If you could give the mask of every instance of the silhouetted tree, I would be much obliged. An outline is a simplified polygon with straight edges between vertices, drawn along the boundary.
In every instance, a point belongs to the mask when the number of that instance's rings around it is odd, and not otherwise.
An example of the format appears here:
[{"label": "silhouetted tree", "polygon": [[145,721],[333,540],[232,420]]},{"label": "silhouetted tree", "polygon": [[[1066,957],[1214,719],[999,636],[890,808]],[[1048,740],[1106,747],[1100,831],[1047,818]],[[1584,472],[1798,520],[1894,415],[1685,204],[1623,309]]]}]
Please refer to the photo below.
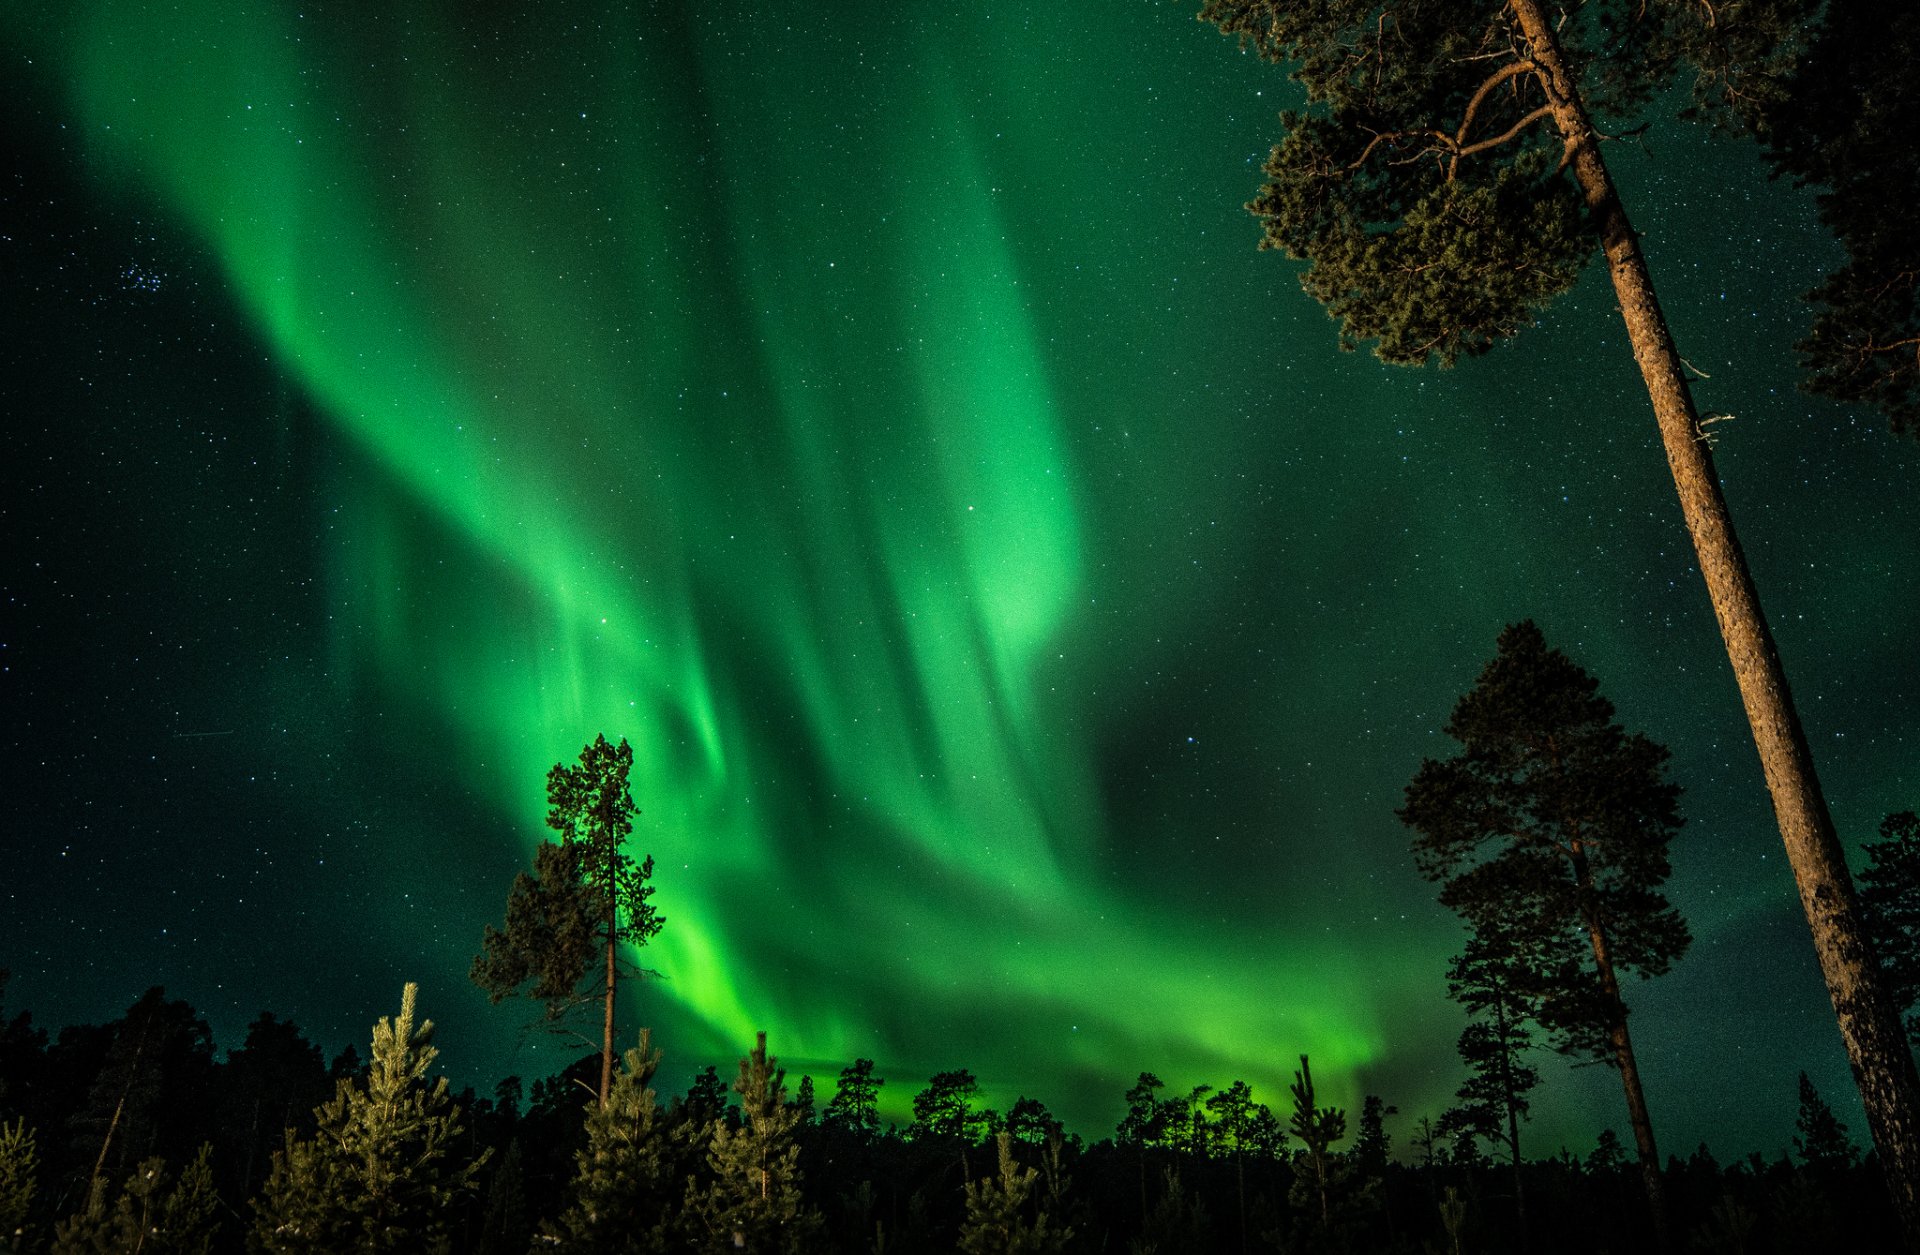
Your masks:
[{"label": "silhouetted tree", "polygon": [[1798,1110],[1793,1141],[1795,1152],[1804,1166],[1813,1172],[1830,1174],[1854,1167],[1859,1153],[1849,1139],[1846,1126],[1820,1096],[1806,1073],[1801,1072],[1798,1079]]},{"label": "silhouetted tree", "polygon": [[1251,1088],[1243,1080],[1236,1080],[1224,1089],[1206,1099],[1206,1106],[1212,1117],[1214,1144],[1229,1151],[1235,1168],[1236,1208],[1241,1250],[1246,1251],[1248,1244],[1245,1174],[1245,1158],[1258,1133],[1254,1115],[1258,1106],[1253,1100]]},{"label": "silhouetted tree", "polygon": [[1530,620],[1503,630],[1496,655],[1456,706],[1444,731],[1463,745],[1460,757],[1425,761],[1408,787],[1400,818],[1415,830],[1414,851],[1421,874],[1442,884],[1440,902],[1461,914],[1560,1051],[1611,1064],[1620,1072],[1650,1207],[1664,1243],[1667,1223],[1657,1150],[1619,984],[1620,973],[1662,974],[1691,941],[1684,923],[1659,890],[1670,870],[1667,847],[1681,823],[1676,808],[1679,789],[1664,778],[1668,751],[1642,735],[1624,732],[1593,678],[1547,643]]},{"label": "silhouetted tree", "polygon": [[1117,1143],[1134,1151],[1138,1174],[1140,1213],[1143,1226],[1149,1221],[1146,1164],[1147,1151],[1162,1144],[1166,1138],[1168,1111],[1164,1102],[1156,1096],[1165,1084],[1151,1072],[1141,1072],[1134,1086],[1125,1095],[1127,1110],[1116,1130]]},{"label": "silhouetted tree", "polygon": [[1006,1116],[1005,1131],[1019,1144],[1032,1147],[1040,1147],[1055,1139],[1063,1139],[1065,1135],[1063,1126],[1040,1100],[1022,1096],[1010,1107]]},{"label": "silhouetted tree", "polygon": [[251,1196],[287,1129],[302,1137],[311,1131],[313,1109],[326,1099],[332,1089],[321,1048],[306,1040],[296,1024],[279,1020],[271,1011],[263,1011],[248,1028],[244,1045],[230,1052],[218,1076],[219,1145],[223,1179],[237,1184],[239,1197]]},{"label": "silhouetted tree", "polygon": [[1920,438],[1920,236],[1910,229],[1915,188],[1920,186],[1920,157],[1908,139],[1920,117],[1920,11],[1915,5],[1832,2],[1826,3],[1816,36],[1788,82],[1786,94],[1763,109],[1762,132],[1776,167],[1802,183],[1820,184],[1819,215],[1845,249],[1845,262],[1807,296],[1816,308],[1810,335],[1798,345],[1809,371],[1808,390],[1843,401],[1871,405],[1887,414],[1893,431]]},{"label": "silhouetted tree", "polygon": [[461,1111],[448,1094],[446,1078],[427,1077],[438,1052],[431,1044],[432,1021],[415,1022],[416,984],[406,984],[399,1015],[376,1022],[367,1076],[339,1080],[335,1095],[316,1112],[317,1131],[309,1140],[288,1136],[284,1150],[277,1152],[263,1193],[255,1199],[250,1245],[255,1251],[275,1255],[323,1255],[346,1250],[369,1252],[429,1250],[449,1234],[451,1202],[474,1189],[476,1176],[491,1152],[461,1165],[453,1157],[462,1132]]},{"label": "silhouetted tree", "polygon": [[[602,1005],[600,1103],[607,1103],[613,1075],[616,988],[619,977],[639,970],[620,961],[620,945],[644,946],[665,923],[651,904],[653,861],[650,855],[637,863],[623,850],[636,810],[627,787],[633,752],[624,738],[616,749],[601,735],[582,749],[578,766],[555,764],[548,775],[548,827],[562,834],[559,843],[545,842],[536,853],[534,873],[519,873],[509,895],[504,929],[485,928],[482,953],[474,959],[469,977],[496,1003],[522,993],[543,1003],[547,1020],[557,1024],[578,1008],[597,999]],[[604,980],[591,972],[596,954],[604,954]]]},{"label": "silhouetted tree", "polygon": [[680,1104],[680,1116],[687,1123],[698,1126],[725,1119],[729,1116],[728,1087],[719,1080],[715,1065],[706,1065],[692,1080]]},{"label": "silhouetted tree", "polygon": [[0,1115],[25,1115],[32,1100],[27,1091],[44,1068],[48,1034],[33,1026],[30,1013],[21,1012],[9,1019],[5,1013],[5,994],[12,974],[8,969],[0,968]]},{"label": "silhouetted tree", "polygon": [[1910,811],[1887,815],[1878,829],[1878,839],[1864,847],[1869,863],[1860,873],[1860,901],[1873,947],[1895,1004],[1909,1015],[1905,1022],[1910,1039],[1920,1045],[1920,1016],[1910,1015],[1920,998],[1920,817]]},{"label": "silhouetted tree", "polygon": [[1336,1167],[1331,1147],[1346,1136],[1346,1115],[1340,1108],[1318,1106],[1308,1056],[1302,1055],[1290,1092],[1294,1101],[1287,1128],[1303,1145],[1304,1172],[1296,1176],[1296,1193],[1303,1193],[1316,1202],[1317,1232],[1323,1236],[1329,1233],[1333,1224],[1332,1201]]},{"label": "silhouetted tree", "polygon": [[933,1074],[926,1087],[912,1101],[913,1122],[908,1131],[910,1140],[932,1137],[955,1139],[967,1146],[978,1142],[985,1116],[974,1110],[972,1104],[978,1093],[978,1082],[968,1069],[960,1069]]},{"label": "silhouetted tree", "polygon": [[874,1061],[862,1058],[840,1072],[838,1086],[822,1117],[824,1124],[846,1131],[862,1141],[870,1141],[879,1135],[879,1118],[877,1108],[877,1093],[886,1081],[874,1075]]},{"label": "silhouetted tree", "polygon": [[1586,1158],[1584,1166],[1588,1172],[1604,1174],[1617,1171],[1627,1162],[1624,1148],[1617,1134],[1610,1128],[1603,1128],[1597,1138],[1595,1147]]},{"label": "silhouetted tree", "polygon": [[[521,1255],[528,1250],[533,1233],[525,1192],[525,1172],[519,1140],[510,1141],[492,1175],[477,1248],[478,1255]],[[610,1251],[610,1245],[594,1249]],[[604,1110],[595,1105],[594,1112]],[[617,1107],[617,1099],[609,1105]]]},{"label": "silhouetted tree", "polygon": [[1519,1124],[1527,1118],[1530,1104],[1527,1096],[1539,1081],[1538,1071],[1524,1061],[1533,1041],[1527,1023],[1531,1008],[1525,991],[1531,984],[1529,965],[1521,951],[1526,941],[1503,915],[1483,918],[1461,955],[1455,957],[1448,975],[1448,993],[1476,1018],[1464,1028],[1456,1046],[1471,1075],[1456,1093],[1460,1102],[1446,1114],[1447,1132],[1459,1131],[1504,1146],[1512,1172],[1521,1245],[1529,1245]]},{"label": "silhouetted tree", "polygon": [[[1382,360],[1411,365],[1484,353],[1568,289],[1596,253],[1604,262],[1650,399],[1685,521],[1731,662],[1839,1025],[1910,1247],[1920,1251],[1920,1076],[1863,942],[1845,859],[1780,660],[1731,519],[1687,373],[1653,288],[1644,252],[1601,150],[1605,136],[1692,75],[1692,110],[1752,122],[1789,97],[1784,85],[1805,47],[1806,20],[1818,0],[1745,0],[1734,4],[1592,0],[1556,17],[1543,0],[1203,0],[1201,16],[1269,60],[1291,64],[1308,106],[1280,117],[1287,134],[1265,163],[1267,182],[1248,207],[1264,224],[1264,245],[1308,261],[1300,283],[1340,321],[1344,346],[1372,339]],[[1906,57],[1893,50],[1873,64],[1911,93]],[[1872,115],[1883,148],[1898,150],[1909,127]],[[1902,211],[1910,202],[1910,178],[1895,182]],[[1907,213],[1895,212],[1884,229],[1905,233]]]},{"label": "silhouetted tree", "polygon": [[159,986],[148,989],[111,1028],[113,1037],[83,1105],[71,1120],[76,1147],[94,1152],[91,1182],[99,1182],[105,1174],[125,1175],[134,1163],[155,1153],[183,1155],[198,1143],[204,1127],[213,1052],[211,1032],[205,1020],[185,1001],[169,1001]]}]

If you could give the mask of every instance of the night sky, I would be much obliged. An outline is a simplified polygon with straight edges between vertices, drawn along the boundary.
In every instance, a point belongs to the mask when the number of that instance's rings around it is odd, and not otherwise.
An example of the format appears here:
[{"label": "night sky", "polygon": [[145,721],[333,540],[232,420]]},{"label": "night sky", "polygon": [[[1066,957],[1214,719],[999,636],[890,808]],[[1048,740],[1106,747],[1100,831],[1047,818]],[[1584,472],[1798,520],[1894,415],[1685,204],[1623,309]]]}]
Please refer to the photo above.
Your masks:
[{"label": "night sky", "polygon": [[[1461,1078],[1443,973],[1463,934],[1414,871],[1398,798],[1506,622],[1528,617],[1598,678],[1626,725],[1670,746],[1685,798],[1670,893],[1698,940],[1672,975],[1628,991],[1662,1149],[1784,1149],[1802,1069],[1864,1134],[1738,701],[1604,274],[1597,269],[1519,340],[1451,372],[1405,371],[1349,354],[1244,211],[1291,88],[1175,3],[913,5],[852,3],[443,6],[102,3],[23,3],[3,10],[0,379],[0,701],[5,711],[0,963],[16,973],[6,1000],[48,1025],[109,1019],[156,982],[207,1014],[223,1047],[269,1007],[336,1051],[417,981],[456,1085],[550,1072],[571,1056],[467,984],[466,966],[543,831],[545,771],[601,732],[633,742],[637,849],[654,854],[665,930],[639,958],[660,973],[622,1018],[655,1026],[668,1086],[739,1055],[759,1028],[795,1075],[874,1057],[896,1114],[933,1070],[970,1067],[995,1105],[1037,1095],[1091,1136],[1109,1133],[1137,1071],[1185,1087],[1244,1078],[1276,1106],[1301,1052],[1336,1102],[1379,1092],[1409,1120],[1444,1107]],[[1801,294],[1836,256],[1802,191],[1768,180],[1752,147],[1666,122],[1609,150],[1705,409],[1731,412],[1715,452],[1840,828],[1853,844],[1920,799],[1920,574],[1910,512],[1920,447],[1794,387]],[[1543,1055],[1532,1151],[1626,1127],[1616,1076]]]}]

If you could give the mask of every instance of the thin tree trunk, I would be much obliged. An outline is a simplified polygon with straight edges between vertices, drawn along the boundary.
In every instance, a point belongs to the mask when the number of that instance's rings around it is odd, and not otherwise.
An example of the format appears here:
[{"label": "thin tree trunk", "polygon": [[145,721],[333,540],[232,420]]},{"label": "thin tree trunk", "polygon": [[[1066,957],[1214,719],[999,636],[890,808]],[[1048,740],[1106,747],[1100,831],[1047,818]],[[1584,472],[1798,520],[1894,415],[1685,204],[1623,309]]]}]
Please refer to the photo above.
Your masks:
[{"label": "thin tree trunk", "polygon": [[[1671,1229],[1656,1143],[1627,1022],[1627,1010],[1622,1000],[1605,930],[1596,919],[1589,917],[1587,921],[1592,951],[1610,1014],[1607,1034],[1621,1078],[1644,1185],[1655,1228],[1656,1240],[1661,1251],[1672,1250]],[[1593,885],[1578,841],[1574,843],[1576,877],[1582,899],[1590,899]]]},{"label": "thin tree trunk", "polygon": [[1517,1220],[1521,1249],[1529,1249],[1531,1245],[1524,1193],[1518,1107],[1519,1097],[1516,1091],[1514,1064],[1505,999],[1508,988],[1502,983],[1493,1005],[1500,1046],[1500,1077],[1504,1094],[1508,1128],[1507,1137],[1513,1171]]},{"label": "thin tree trunk", "polygon": [[613,1062],[613,1044],[615,1028],[616,956],[617,934],[610,919],[608,926],[606,944],[606,963],[601,1071],[599,1091],[599,1106],[604,1110],[609,1102]]},{"label": "thin tree trunk", "polygon": [[1523,32],[1597,229],[1635,356],[1653,405],[1683,512],[1744,703],[1784,843],[1883,1171],[1910,1251],[1920,1253],[1920,1081],[1896,1012],[1862,939],[1852,883],[1778,656],[1733,527],[1671,335],[1659,307],[1639,244],[1599,151],[1597,137],[1539,0],[1508,0]]}]

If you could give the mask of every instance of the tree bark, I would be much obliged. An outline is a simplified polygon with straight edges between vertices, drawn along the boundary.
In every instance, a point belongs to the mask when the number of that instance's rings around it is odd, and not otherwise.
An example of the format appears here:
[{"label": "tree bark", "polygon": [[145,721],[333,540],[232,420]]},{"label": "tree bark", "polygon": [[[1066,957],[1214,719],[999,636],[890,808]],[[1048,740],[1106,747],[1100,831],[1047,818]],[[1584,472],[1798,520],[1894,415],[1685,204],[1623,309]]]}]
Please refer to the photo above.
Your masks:
[{"label": "tree bark", "polygon": [[1920,1081],[1898,1017],[1863,940],[1852,883],[1780,662],[1728,512],[1675,346],[1657,301],[1643,255],[1603,159],[1577,86],[1538,0],[1508,0],[1523,33],[1600,240],[1638,365],[1651,399],[1685,519],[1748,716],[1779,826],[1872,1135],[1910,1252],[1920,1253]]}]

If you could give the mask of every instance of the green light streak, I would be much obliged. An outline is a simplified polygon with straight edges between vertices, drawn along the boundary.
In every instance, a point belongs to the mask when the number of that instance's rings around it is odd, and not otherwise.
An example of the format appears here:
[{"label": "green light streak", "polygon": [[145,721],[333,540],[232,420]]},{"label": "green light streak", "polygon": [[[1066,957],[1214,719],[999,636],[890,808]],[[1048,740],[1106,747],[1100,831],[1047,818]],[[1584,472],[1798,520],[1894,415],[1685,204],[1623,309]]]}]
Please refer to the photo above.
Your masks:
[{"label": "green light streak", "polygon": [[1214,1081],[1245,1077],[1279,1094],[1295,1054],[1310,1051],[1336,1093],[1384,1050],[1379,1010],[1429,972],[1376,980],[1331,936],[1285,947],[1251,925],[1205,926],[1102,877],[1118,854],[1098,785],[1098,729],[1062,674],[1125,675],[1130,659],[1078,657],[1096,567],[1108,561],[1044,336],[999,188],[1014,157],[958,103],[988,84],[1038,91],[1055,68],[1046,49],[894,47],[833,108],[781,110],[784,95],[812,89],[804,58],[745,64],[726,34],[673,27],[516,47],[517,65],[473,52],[473,33],[404,24],[351,32],[282,10],[97,4],[58,49],[91,152],[128,196],[157,198],[217,254],[260,336],[371,468],[333,485],[334,672],[343,684],[444,714],[463,761],[538,838],[544,771],[598,731],[633,742],[641,845],[656,854],[666,929],[645,957],[691,1024],[734,1043],[765,1027],[789,1063],[829,1068],[866,1054],[905,1069],[972,1065],[988,1085],[1042,1094],[1073,1070]]}]

